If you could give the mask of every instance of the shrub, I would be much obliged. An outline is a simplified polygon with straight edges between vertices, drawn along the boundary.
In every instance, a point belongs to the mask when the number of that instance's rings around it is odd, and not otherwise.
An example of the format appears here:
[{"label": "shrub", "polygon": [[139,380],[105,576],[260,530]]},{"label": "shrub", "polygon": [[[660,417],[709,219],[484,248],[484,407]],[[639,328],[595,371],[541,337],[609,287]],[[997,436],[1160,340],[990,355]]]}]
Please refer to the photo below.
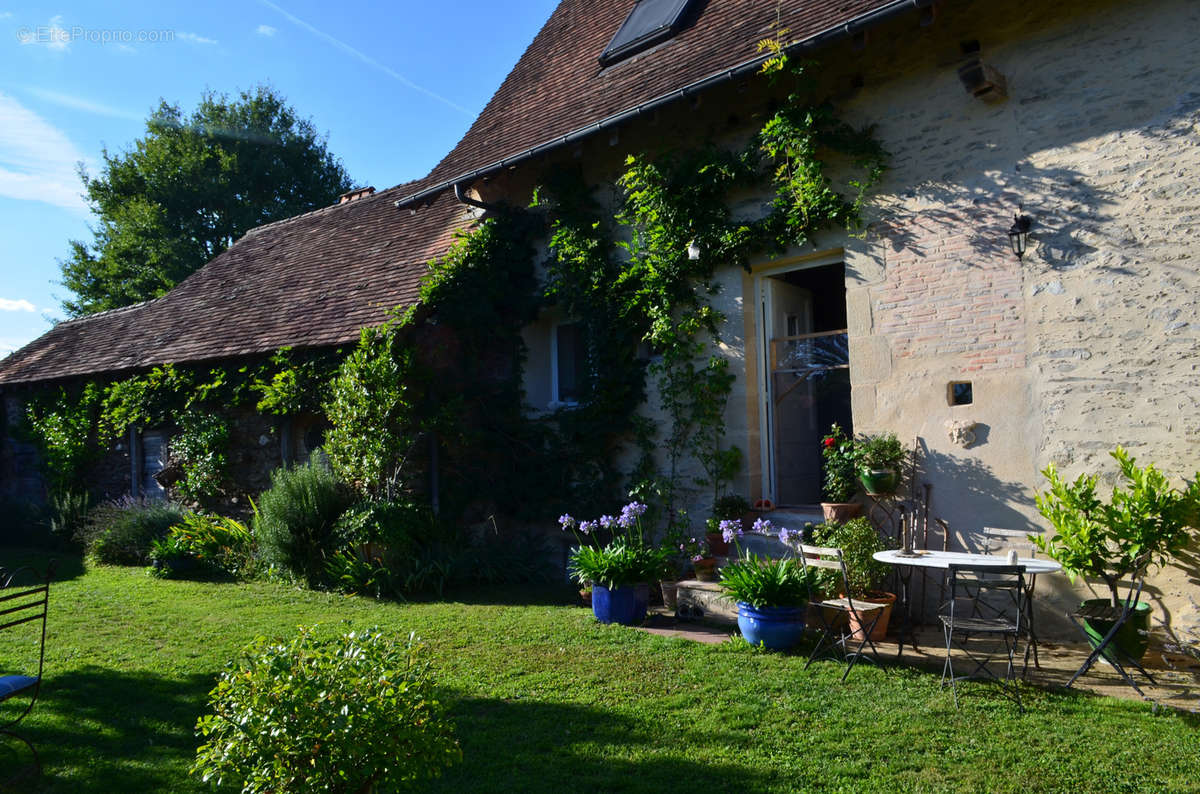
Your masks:
[{"label": "shrub", "polygon": [[306,465],[279,469],[272,473],[270,489],[261,494],[254,522],[254,535],[264,562],[314,586],[322,582],[326,559],[335,549],[335,527],[352,502],[351,493],[333,474],[327,466],[315,460]]},{"label": "shrub", "polygon": [[854,496],[858,489],[857,468],[859,460],[859,454],[853,439],[844,432],[835,422],[831,427],[829,434],[822,439],[821,450],[823,461],[823,491],[826,498],[833,503],[845,503]]},{"label": "shrub", "polygon": [[47,528],[55,539],[68,541],[74,537],[86,523],[89,512],[92,506],[90,495],[84,490],[66,490],[50,494],[48,502]]},{"label": "shrub", "polygon": [[254,641],[225,669],[208,698],[211,713],[200,718],[196,730],[202,739],[192,771],[204,780],[240,786],[243,792],[307,791],[316,792],[394,791],[410,782],[434,776],[462,757],[460,748],[434,694],[429,664],[423,660],[424,649],[411,634],[405,642],[397,642],[375,629],[324,639],[305,627],[291,642]]},{"label": "shrub", "polygon": [[[852,597],[861,598],[885,580],[891,569],[889,565],[874,559],[875,553],[889,548],[889,544],[867,518],[861,517],[840,524],[833,522],[815,526],[814,539],[819,546],[842,548],[847,572],[847,578]],[[840,575],[830,570],[822,570],[818,579],[823,592],[830,594],[841,589]]]},{"label": "shrub", "polygon": [[210,571],[236,576],[247,576],[253,573],[255,546],[253,533],[244,524],[230,517],[204,515],[196,513],[188,513],[181,523],[171,528],[168,538],[169,544],[160,547],[168,560],[182,555],[194,559]]},{"label": "shrub", "polygon": [[166,536],[170,528],[182,520],[185,513],[181,507],[169,502],[154,500],[141,500],[128,497],[120,500],[103,503],[90,513],[80,537],[88,553],[103,563],[125,565],[145,565],[148,561],[152,543]]}]

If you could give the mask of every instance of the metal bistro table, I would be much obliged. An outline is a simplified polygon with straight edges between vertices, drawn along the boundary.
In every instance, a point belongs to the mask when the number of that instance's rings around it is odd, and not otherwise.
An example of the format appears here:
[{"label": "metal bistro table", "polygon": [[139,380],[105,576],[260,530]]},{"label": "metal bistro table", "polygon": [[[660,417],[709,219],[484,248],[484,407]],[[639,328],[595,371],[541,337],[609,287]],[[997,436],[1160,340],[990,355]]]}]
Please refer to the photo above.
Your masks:
[{"label": "metal bistro table", "polygon": [[[951,564],[979,566],[993,565],[1004,566],[1009,564],[1006,556],[959,552],[920,550],[906,556],[899,548],[877,552],[873,555],[874,559],[897,567],[901,586],[901,604],[905,611],[905,627],[900,633],[897,659],[902,657],[906,633],[911,647],[916,648],[912,614],[912,604],[910,596],[910,581],[915,568],[927,569],[948,570]],[[1024,557],[1018,557],[1017,564],[1025,567],[1027,575],[1054,573],[1061,570],[1061,565],[1054,560]],[[1030,629],[1032,633],[1032,607],[1030,603]]]}]

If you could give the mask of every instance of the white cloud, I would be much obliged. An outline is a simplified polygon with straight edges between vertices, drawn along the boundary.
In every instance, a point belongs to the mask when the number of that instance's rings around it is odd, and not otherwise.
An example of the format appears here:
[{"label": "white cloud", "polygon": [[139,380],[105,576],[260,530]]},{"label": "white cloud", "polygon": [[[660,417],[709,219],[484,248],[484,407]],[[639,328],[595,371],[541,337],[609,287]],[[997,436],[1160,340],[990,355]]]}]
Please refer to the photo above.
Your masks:
[{"label": "white cloud", "polygon": [[125,43],[115,43],[115,49],[119,52],[125,54],[136,54],[136,49],[132,46]]},{"label": "white cloud", "polygon": [[48,25],[41,25],[31,28],[23,28],[18,31],[18,38],[22,45],[41,45],[52,51],[59,52],[66,52],[70,50],[71,35],[70,31],[63,27],[63,18],[60,14],[50,18]]},{"label": "white cloud", "polygon": [[199,45],[214,45],[218,43],[215,39],[207,38],[194,33],[186,32],[176,33],[176,38],[178,38]]},{"label": "white cloud", "polygon": [[77,173],[77,163],[85,158],[64,133],[8,95],[0,93],[0,195],[21,200],[40,201],[84,213],[88,208],[81,195],[82,188]]},{"label": "white cloud", "polygon": [[36,311],[34,304],[24,299],[15,299],[0,298],[0,311],[13,312],[17,311],[32,312]]},{"label": "white cloud", "polygon": [[474,116],[472,112],[448,99],[426,88],[415,83],[389,67],[338,39],[318,29],[287,11],[269,0],[258,0],[264,5],[279,13],[293,23],[327,42],[336,48],[391,77],[409,88],[432,98],[468,116]]},{"label": "white cloud", "polygon": [[260,24],[256,29],[256,33],[266,37],[272,37],[277,33],[277,29],[271,26],[264,24]]},{"label": "white cloud", "polygon": [[84,98],[38,88],[29,88],[27,92],[43,100],[64,107],[92,114],[139,121],[143,119],[143,115],[97,102]]},{"label": "white cloud", "polygon": [[13,13],[9,11],[0,12],[0,20],[9,19],[13,17]]}]

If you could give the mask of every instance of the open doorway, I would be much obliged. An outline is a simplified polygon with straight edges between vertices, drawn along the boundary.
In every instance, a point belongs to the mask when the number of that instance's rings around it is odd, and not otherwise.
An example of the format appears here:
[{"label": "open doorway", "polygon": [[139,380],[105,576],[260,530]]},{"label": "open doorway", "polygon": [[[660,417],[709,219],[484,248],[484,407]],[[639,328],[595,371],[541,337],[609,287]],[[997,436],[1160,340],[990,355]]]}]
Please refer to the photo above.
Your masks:
[{"label": "open doorway", "polygon": [[840,263],[805,267],[774,273],[760,278],[761,336],[764,340],[762,370],[766,375],[763,399],[765,490],[779,506],[813,505],[822,501],[820,440],[835,421],[848,432],[853,433],[851,408],[844,265]]}]

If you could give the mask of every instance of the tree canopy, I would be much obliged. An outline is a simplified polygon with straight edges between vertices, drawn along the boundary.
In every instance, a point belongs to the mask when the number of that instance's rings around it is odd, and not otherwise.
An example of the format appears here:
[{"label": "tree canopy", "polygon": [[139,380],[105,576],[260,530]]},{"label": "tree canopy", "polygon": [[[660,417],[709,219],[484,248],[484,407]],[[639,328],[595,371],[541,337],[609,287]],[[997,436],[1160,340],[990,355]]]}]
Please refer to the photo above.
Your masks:
[{"label": "tree canopy", "polygon": [[146,122],[146,134],[125,151],[114,156],[104,149],[101,173],[93,178],[80,168],[88,202],[98,218],[92,243],[71,240],[71,257],[60,262],[64,285],[75,294],[62,302],[67,313],[76,316],[114,308],[161,296],[252,228],[330,204],[354,185],[340,160],[328,151],[326,138],[317,134],[310,120],[301,118],[272,88],[260,86],[233,99],[223,94],[205,93],[195,111],[185,117],[179,106],[162,101]]}]

